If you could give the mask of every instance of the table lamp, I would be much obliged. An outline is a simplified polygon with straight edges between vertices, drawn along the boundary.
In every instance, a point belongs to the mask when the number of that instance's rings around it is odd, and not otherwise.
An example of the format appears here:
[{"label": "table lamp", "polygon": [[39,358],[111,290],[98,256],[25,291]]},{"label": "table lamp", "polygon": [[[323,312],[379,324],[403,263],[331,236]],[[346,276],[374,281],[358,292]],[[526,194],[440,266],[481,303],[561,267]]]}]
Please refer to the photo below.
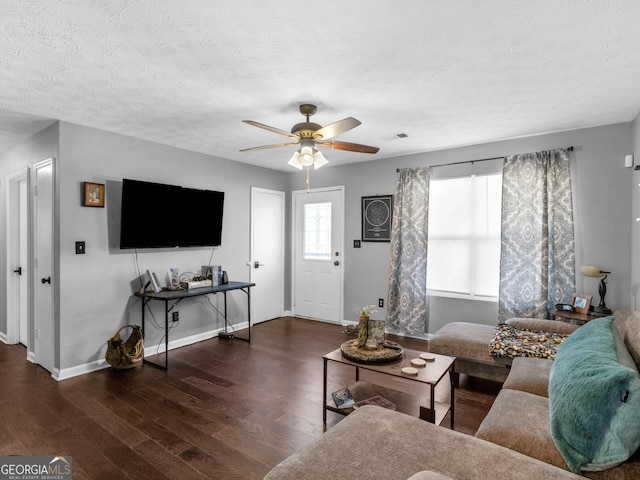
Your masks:
[{"label": "table lamp", "polygon": [[581,268],[581,274],[585,276],[592,277],[601,278],[598,289],[598,292],[600,296],[600,301],[598,306],[593,308],[594,313],[609,315],[613,312],[605,305],[606,285],[605,280],[610,272],[601,270],[601,268],[599,267],[587,265],[583,265]]}]

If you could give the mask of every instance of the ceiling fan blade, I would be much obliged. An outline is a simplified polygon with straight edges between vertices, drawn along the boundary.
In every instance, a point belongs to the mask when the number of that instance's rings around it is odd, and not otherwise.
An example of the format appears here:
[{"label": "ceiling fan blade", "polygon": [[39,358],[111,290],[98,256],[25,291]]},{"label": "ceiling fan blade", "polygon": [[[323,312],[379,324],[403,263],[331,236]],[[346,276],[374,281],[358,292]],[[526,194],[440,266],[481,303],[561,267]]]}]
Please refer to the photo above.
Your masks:
[{"label": "ceiling fan blade", "polygon": [[239,150],[241,152],[256,150],[273,148],[280,147],[294,146],[294,145],[298,144],[298,140],[297,142],[286,143],[267,145],[255,147],[252,147]]},{"label": "ceiling fan blade", "polygon": [[360,121],[352,117],[349,117],[327,125],[314,132],[314,138],[320,137],[324,140],[327,140],[341,134],[354,128],[361,124]]},{"label": "ceiling fan blade", "polygon": [[328,148],[342,150],[351,151],[361,153],[367,153],[374,154],[378,152],[380,148],[364,145],[345,142],[335,141],[329,141],[327,142],[318,142],[317,144],[323,147]]},{"label": "ceiling fan blade", "polygon": [[242,120],[242,122],[256,127],[270,131],[274,133],[278,134],[292,138],[298,138],[297,136],[289,132],[273,127],[257,122],[249,120]]}]

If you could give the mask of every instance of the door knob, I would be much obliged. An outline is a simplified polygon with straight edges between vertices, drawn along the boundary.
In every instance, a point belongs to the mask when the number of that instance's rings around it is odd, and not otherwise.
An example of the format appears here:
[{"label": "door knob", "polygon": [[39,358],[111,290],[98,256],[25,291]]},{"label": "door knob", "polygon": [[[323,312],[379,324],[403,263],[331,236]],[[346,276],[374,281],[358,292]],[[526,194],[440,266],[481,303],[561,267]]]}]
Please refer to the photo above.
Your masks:
[{"label": "door knob", "polygon": [[334,265],[337,266],[339,266],[340,262],[338,261],[334,261]]},{"label": "door knob", "polygon": [[254,268],[257,269],[261,266],[264,266],[264,264],[262,264],[257,261],[255,261],[254,264]]},{"label": "door knob", "polygon": [[12,272],[19,274],[17,275],[22,275],[22,269],[23,268],[19,267],[17,269]]},{"label": "door knob", "polygon": [[46,277],[48,278],[42,278],[41,281],[42,284],[48,283],[51,284],[51,277]]}]

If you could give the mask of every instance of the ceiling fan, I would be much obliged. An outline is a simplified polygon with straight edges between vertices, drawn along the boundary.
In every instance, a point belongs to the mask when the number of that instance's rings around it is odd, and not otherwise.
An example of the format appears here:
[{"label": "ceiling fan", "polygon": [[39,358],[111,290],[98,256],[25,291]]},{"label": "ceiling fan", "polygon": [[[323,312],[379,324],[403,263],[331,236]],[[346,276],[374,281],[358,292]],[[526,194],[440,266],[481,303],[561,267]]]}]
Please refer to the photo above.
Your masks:
[{"label": "ceiling fan", "polygon": [[306,117],[306,121],[297,124],[292,127],[290,132],[250,120],[243,120],[244,123],[276,133],[289,138],[290,142],[242,149],[241,152],[263,149],[300,145],[299,149],[294,153],[288,163],[299,169],[312,166],[317,169],[329,162],[317,148],[318,147],[350,151],[354,152],[374,154],[378,152],[379,148],[370,146],[333,140],[333,138],[358,126],[362,123],[355,118],[349,117],[324,126],[309,121],[309,117],[316,113],[317,107],[311,104],[302,104],[299,108],[301,114]]}]

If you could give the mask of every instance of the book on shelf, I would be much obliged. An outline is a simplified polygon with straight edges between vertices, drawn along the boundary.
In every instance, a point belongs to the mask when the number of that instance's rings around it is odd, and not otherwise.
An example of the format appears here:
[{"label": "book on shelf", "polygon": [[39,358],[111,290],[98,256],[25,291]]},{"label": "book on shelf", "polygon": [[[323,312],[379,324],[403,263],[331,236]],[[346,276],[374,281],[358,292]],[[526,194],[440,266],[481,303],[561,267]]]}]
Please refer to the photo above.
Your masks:
[{"label": "book on shelf", "polygon": [[396,405],[387,399],[380,395],[376,395],[367,399],[354,403],[353,406],[354,409],[365,405],[374,405],[386,408],[392,410],[396,410]]},{"label": "book on shelf", "polygon": [[331,394],[337,408],[349,408],[353,406],[354,400],[352,395],[348,388],[345,387]]}]

